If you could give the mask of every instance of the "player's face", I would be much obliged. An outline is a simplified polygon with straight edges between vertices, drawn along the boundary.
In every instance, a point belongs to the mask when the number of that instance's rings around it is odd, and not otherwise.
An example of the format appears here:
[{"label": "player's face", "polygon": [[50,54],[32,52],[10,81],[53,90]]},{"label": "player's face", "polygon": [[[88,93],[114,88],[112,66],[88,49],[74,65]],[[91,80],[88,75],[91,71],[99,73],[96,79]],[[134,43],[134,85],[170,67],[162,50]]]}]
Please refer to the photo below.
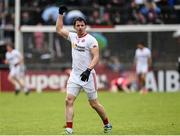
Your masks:
[{"label": "player's face", "polygon": [[143,49],[144,47],[142,44],[138,44],[138,47],[139,49]]},{"label": "player's face", "polygon": [[75,26],[74,27],[78,34],[78,35],[82,35],[86,32],[85,29],[86,31],[86,26],[84,22],[85,21],[76,21]]},{"label": "player's face", "polygon": [[13,51],[11,50],[13,49],[9,46],[6,46],[6,50],[9,52]]}]

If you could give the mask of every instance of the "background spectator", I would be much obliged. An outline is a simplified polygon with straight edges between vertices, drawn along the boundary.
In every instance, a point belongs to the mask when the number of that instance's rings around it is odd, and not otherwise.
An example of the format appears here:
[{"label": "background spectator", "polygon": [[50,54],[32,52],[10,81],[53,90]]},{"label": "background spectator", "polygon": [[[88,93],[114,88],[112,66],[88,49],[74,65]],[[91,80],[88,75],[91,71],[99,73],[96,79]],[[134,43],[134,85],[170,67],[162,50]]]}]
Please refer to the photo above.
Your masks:
[{"label": "background spectator", "polygon": [[156,3],[151,0],[147,0],[149,1],[145,2],[144,6],[141,8],[140,12],[145,16],[146,20],[147,23],[158,24],[162,23],[162,22],[159,17],[160,12],[161,14],[161,10],[156,4]]}]

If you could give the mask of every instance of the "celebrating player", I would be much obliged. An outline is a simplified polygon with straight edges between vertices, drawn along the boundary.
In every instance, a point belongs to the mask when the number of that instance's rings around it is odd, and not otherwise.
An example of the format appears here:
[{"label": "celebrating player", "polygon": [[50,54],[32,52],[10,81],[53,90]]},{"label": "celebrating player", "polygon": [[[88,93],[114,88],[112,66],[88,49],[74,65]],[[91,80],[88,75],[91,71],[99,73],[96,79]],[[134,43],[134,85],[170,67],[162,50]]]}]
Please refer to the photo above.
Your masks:
[{"label": "celebrating player", "polygon": [[140,91],[140,93],[147,93],[148,90],[145,87],[145,81],[146,75],[148,71],[151,66],[152,61],[151,58],[151,53],[150,49],[149,49],[143,45],[145,44],[141,42],[142,43],[138,43],[137,48],[135,54],[135,59],[136,71],[138,80],[138,84]]},{"label": "celebrating player", "polygon": [[74,112],[73,108],[74,102],[76,98],[80,92],[81,89],[84,89],[88,97],[89,101],[89,103],[93,109],[95,109],[97,113],[98,113],[102,120],[104,125],[104,132],[107,133],[111,131],[112,127],[108,120],[108,118],[103,107],[98,100],[97,95],[97,91],[96,74],[94,68],[98,62],[99,58],[99,51],[98,44],[95,38],[86,32],[86,20],[80,17],[79,17],[75,19],[73,24],[76,31],[76,33],[72,32],[70,32],[63,27],[63,13],[67,11],[67,9],[64,5],[59,8],[59,15],[56,23],[56,27],[57,33],[63,37],[71,42],[72,50],[72,71],[69,79],[67,85],[66,107],[66,126],[65,130],[66,134],[72,134],[73,132],[73,120]]},{"label": "celebrating player", "polygon": [[29,93],[29,91],[25,84],[24,77],[25,76],[24,73],[25,72],[24,65],[23,58],[20,52],[17,50],[13,48],[13,44],[9,42],[6,45],[6,50],[7,50],[6,54],[6,58],[5,63],[10,65],[9,66],[10,71],[8,76],[8,80],[14,85],[15,89],[15,94],[17,94],[21,91],[19,90],[23,90],[27,96]]}]

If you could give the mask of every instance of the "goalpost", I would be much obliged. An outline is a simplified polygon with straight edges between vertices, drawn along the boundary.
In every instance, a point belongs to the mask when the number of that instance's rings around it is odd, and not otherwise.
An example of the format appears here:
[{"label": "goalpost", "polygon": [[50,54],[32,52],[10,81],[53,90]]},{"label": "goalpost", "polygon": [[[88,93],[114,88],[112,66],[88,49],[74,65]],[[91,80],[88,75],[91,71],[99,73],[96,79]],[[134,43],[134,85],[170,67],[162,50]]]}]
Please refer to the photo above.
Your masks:
[{"label": "goalpost", "polygon": [[[115,25],[115,26],[111,28],[103,27],[100,28],[96,27],[92,27],[88,26],[87,29],[87,31],[92,32],[155,32],[162,31],[160,32],[167,31],[175,31],[179,29],[180,29],[180,25],[166,25],[160,24],[162,25],[156,25],[151,24],[147,25]],[[20,30],[22,31],[20,32],[37,32],[35,31],[44,32],[56,32],[55,26],[21,26]],[[73,26],[66,26],[64,27],[68,29],[68,30],[73,31]]]},{"label": "goalpost", "polygon": [[[127,35],[129,36],[123,38],[127,39],[126,40],[125,44],[129,44],[129,42],[136,44],[137,40],[135,41],[136,38],[140,39],[145,42],[147,43],[145,43],[151,50],[153,46],[154,48],[158,47],[156,43],[154,46],[154,42],[159,42],[159,46],[166,40],[168,41],[169,39],[172,43],[174,41],[173,34],[174,33],[178,30],[180,30],[180,25],[117,25],[111,28],[96,28],[88,26],[87,27],[87,31],[91,33],[92,31],[92,33],[96,32],[101,33],[106,36],[108,36],[107,40],[110,43],[114,40],[114,35],[116,35],[114,45],[110,44],[108,45],[110,46],[108,47],[117,45],[116,51],[121,49],[122,46],[118,46],[123,44],[125,43],[121,43],[122,41],[122,36]],[[49,49],[51,52],[51,54],[53,54],[52,47],[54,41],[53,37],[56,32],[56,30],[55,26],[21,26],[19,30],[20,30],[20,34],[18,37],[18,42],[22,42],[15,47],[18,47],[22,52],[24,47],[23,42],[23,35],[26,33],[31,33],[40,32],[45,33],[48,41],[46,45],[48,44]],[[74,31],[73,26],[63,26],[66,28],[71,31]],[[127,50],[131,48],[130,52],[132,53],[132,48],[128,45],[123,45]],[[168,62],[172,67],[172,61]],[[165,35],[164,37],[166,37],[164,40],[161,35]],[[165,52],[168,53],[168,49],[165,49]],[[161,40],[159,38],[159,33],[161,36]],[[124,54],[126,52],[121,52],[122,55],[122,53]],[[166,38],[168,34],[168,39],[166,39]],[[59,48],[61,46],[55,46]],[[165,42],[166,46],[167,48],[167,42],[166,44]],[[162,47],[160,50],[163,49]],[[171,45],[171,43],[168,44]],[[55,51],[58,52],[58,51],[59,50]],[[174,65],[175,60],[173,64]],[[153,40],[155,39],[156,41]],[[122,58],[124,57],[119,57]]]},{"label": "goalpost", "polygon": [[[152,46],[152,37],[151,33],[154,32],[167,32],[171,31],[176,32],[174,31],[180,30],[180,25],[154,25],[151,24],[147,25],[117,25],[111,28],[102,27],[100,28],[96,27],[98,28],[88,26],[87,29],[88,32],[97,32],[116,33],[135,32],[147,32],[147,39],[148,39],[147,43],[149,48],[153,47]],[[19,27],[16,33],[16,47],[22,51],[23,49],[22,50],[23,45],[21,45],[22,43],[22,33],[40,32],[53,33],[57,32],[55,26],[21,26],[19,30]],[[66,26],[64,27],[71,31],[74,31],[73,26]],[[18,43],[20,42],[21,44]]]},{"label": "goalpost", "polygon": [[[100,27],[102,28],[97,28],[88,26],[87,29],[88,32],[92,32],[109,33],[142,33],[146,33],[146,43],[149,48],[152,48],[152,44],[153,32],[163,32],[165,33],[170,32],[174,32],[178,30],[180,30],[180,25],[171,25],[161,24],[157,25],[151,24],[147,24],[149,25],[117,25],[113,27],[109,28],[105,27],[106,28]],[[30,33],[39,32],[48,33],[48,36],[47,36],[49,40],[48,43],[49,45],[53,43],[53,35],[56,31],[55,26],[20,26],[20,16],[21,6],[21,0],[15,0],[15,41],[15,48],[19,50],[23,53],[24,49],[22,48],[26,45],[23,45],[23,35],[26,33]],[[73,31],[74,31],[73,26],[65,26],[68,30]],[[135,36],[137,35],[132,35],[132,37]],[[111,38],[108,39],[111,41]],[[167,39],[162,39],[165,40]]]},{"label": "goalpost", "polygon": [[[115,26],[112,28],[95,28],[87,27],[87,30],[90,32],[114,32],[112,33],[121,32],[147,32],[148,34],[148,47],[152,48],[151,47],[152,45],[151,36],[151,32],[155,32],[174,31],[180,30],[180,25],[165,25],[162,24],[158,25],[119,25]],[[20,26],[21,17],[20,19],[21,4],[21,0],[15,0],[15,48],[19,50],[23,53],[22,37],[22,33],[31,32],[43,32],[54,33],[55,31],[55,26]],[[73,30],[73,27],[71,26],[64,26],[69,30]]]}]

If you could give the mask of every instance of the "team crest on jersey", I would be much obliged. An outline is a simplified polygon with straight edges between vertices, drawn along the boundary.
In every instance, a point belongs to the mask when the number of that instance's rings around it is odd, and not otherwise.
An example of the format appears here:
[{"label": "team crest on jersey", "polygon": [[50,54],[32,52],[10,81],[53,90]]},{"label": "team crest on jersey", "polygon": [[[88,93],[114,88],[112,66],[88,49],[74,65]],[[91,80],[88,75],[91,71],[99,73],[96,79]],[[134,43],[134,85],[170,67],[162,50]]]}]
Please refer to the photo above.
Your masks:
[{"label": "team crest on jersey", "polygon": [[80,46],[74,43],[72,43],[72,48],[79,51],[84,52],[85,51],[85,47]]},{"label": "team crest on jersey", "polygon": [[85,40],[84,38],[81,42],[83,42],[81,43],[85,42]]},{"label": "team crest on jersey", "polygon": [[75,48],[78,46],[74,43],[72,43],[72,48],[76,49]]}]

